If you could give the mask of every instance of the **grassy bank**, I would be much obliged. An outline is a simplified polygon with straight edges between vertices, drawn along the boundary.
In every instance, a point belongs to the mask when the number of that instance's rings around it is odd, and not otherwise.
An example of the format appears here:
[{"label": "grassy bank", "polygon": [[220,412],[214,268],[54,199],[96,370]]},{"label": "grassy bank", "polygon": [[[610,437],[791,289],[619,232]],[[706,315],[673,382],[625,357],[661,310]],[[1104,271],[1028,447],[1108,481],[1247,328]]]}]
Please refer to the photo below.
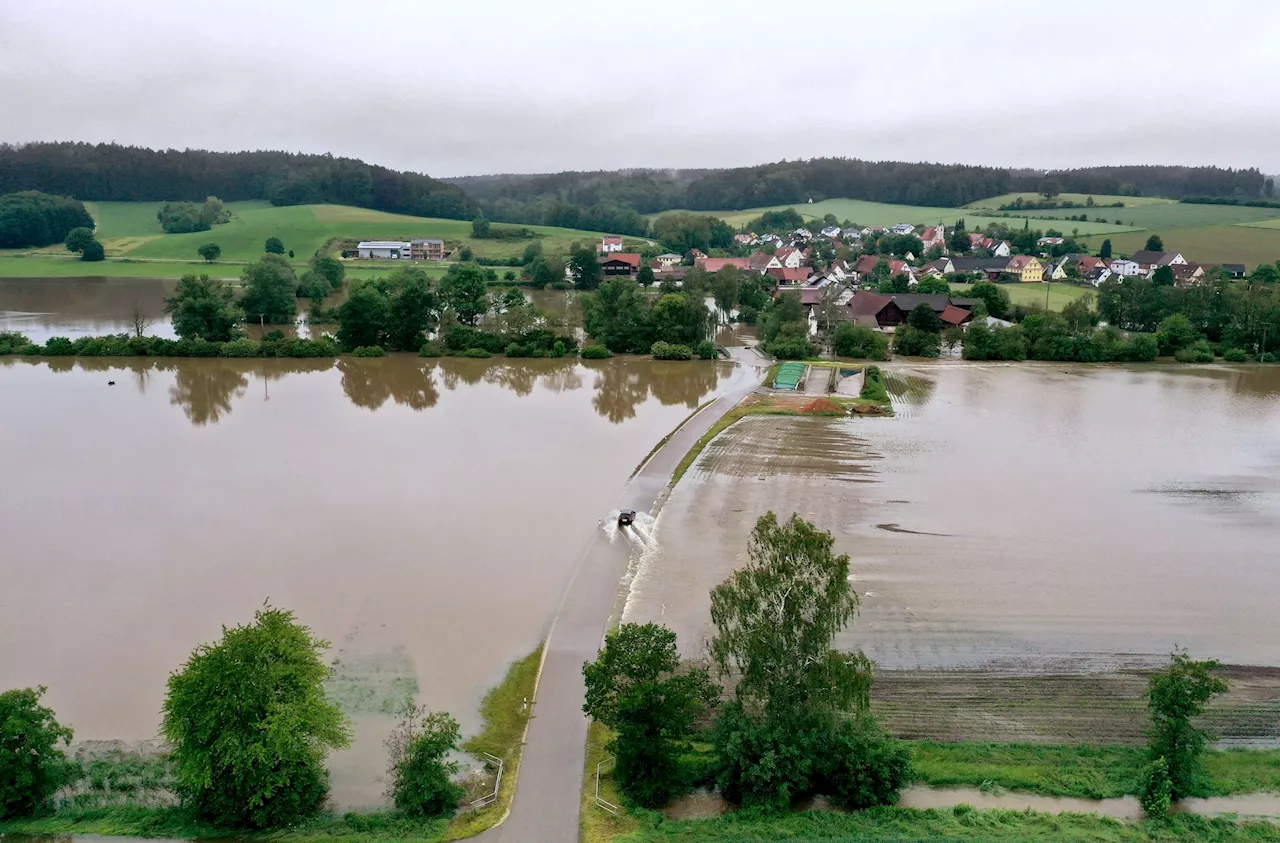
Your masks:
[{"label": "grassy bank", "polygon": [[[1016,843],[1027,841],[1133,843],[1148,841],[1220,843],[1280,841],[1280,826],[1264,822],[1238,823],[1230,819],[1211,820],[1182,814],[1160,823],[1126,824],[1112,819],[1083,814],[1053,814],[1004,810],[977,811],[964,806],[949,810],[917,810],[901,808],[880,808],[849,814],[814,811],[767,819],[753,819],[728,816],[706,820],[670,821],[658,814],[644,813],[635,832],[612,838],[622,843],[658,843],[671,840],[689,843],[756,843],[787,840],[821,841],[825,843],[901,843],[926,840],[936,843]],[[589,843],[603,843],[600,838]]]},{"label": "grassy bank", "polygon": [[[1111,798],[1137,793],[1140,770],[1147,760],[1145,748],[1128,746],[1061,745],[912,742],[912,758],[919,782],[937,787],[987,785],[1045,795],[1088,798]],[[1210,750],[1205,755],[1206,782],[1200,796],[1223,796],[1263,792],[1280,792],[1280,750]]]},{"label": "grassy bank", "polygon": [[181,807],[154,807],[129,803],[100,808],[62,807],[52,816],[0,822],[0,836],[11,834],[54,836],[85,834],[199,840],[281,841],[285,843],[309,843],[313,841],[419,841],[437,843],[469,837],[495,826],[507,815],[515,789],[522,747],[541,664],[542,646],[524,658],[511,664],[502,682],[487,693],[481,707],[483,726],[480,732],[464,742],[464,749],[472,753],[488,752],[507,761],[497,803],[453,818],[423,820],[406,817],[392,811],[337,814],[323,813],[291,829],[265,832],[230,831],[197,820]]}]

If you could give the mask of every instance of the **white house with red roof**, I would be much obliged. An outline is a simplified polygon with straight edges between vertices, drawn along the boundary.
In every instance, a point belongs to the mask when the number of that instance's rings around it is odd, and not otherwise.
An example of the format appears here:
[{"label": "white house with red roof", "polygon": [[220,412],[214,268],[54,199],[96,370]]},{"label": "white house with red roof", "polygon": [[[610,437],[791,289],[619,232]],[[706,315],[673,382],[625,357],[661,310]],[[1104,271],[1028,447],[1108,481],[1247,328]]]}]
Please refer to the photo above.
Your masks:
[{"label": "white house with red roof", "polygon": [[619,236],[605,235],[602,240],[600,247],[600,252],[605,253],[622,252],[624,248],[623,237]]},{"label": "white house with red roof", "polygon": [[802,251],[794,247],[785,247],[777,250],[775,255],[781,266],[794,269],[800,267],[803,262],[804,255]]}]

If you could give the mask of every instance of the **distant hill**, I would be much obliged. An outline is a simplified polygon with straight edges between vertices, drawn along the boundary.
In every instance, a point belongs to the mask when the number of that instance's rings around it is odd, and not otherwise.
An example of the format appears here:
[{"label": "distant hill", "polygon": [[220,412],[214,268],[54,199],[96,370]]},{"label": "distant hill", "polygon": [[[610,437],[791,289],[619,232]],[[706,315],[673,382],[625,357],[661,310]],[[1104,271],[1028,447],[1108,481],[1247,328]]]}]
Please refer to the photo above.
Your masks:
[{"label": "distant hill", "polygon": [[[1212,167],[1143,166],[1086,168],[1050,171],[902,162],[875,162],[844,158],[822,158],[727,169],[699,170],[633,170],[475,176],[446,180],[465,189],[493,220],[575,226],[583,224],[574,214],[604,218],[624,212],[643,214],[676,208],[718,211],[803,204],[838,198],[921,206],[958,207],[986,198],[1014,192],[1037,192],[1051,184],[1057,192],[1104,195],[1159,196],[1177,200],[1186,196],[1236,196],[1253,199],[1262,195],[1265,177],[1256,169],[1235,170]],[[623,225],[584,227],[626,230]]]},{"label": "distant hill", "polygon": [[212,194],[226,201],[266,200],[277,206],[323,203],[341,204],[408,215],[454,219],[472,219],[478,208],[462,189],[418,173],[400,172],[349,158],[272,151],[216,152],[201,150],[158,150],[109,144],[54,142],[0,146],[0,194],[35,189],[87,201],[199,201]]}]

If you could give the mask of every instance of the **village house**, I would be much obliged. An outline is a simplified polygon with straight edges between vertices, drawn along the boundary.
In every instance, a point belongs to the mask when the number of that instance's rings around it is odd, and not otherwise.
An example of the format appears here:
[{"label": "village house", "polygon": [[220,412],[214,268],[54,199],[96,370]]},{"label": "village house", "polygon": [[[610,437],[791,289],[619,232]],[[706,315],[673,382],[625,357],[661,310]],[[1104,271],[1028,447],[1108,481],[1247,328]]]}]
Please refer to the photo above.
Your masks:
[{"label": "village house", "polygon": [[750,269],[761,272],[773,268],[781,268],[783,264],[776,255],[772,255],[762,252],[757,252],[748,257],[748,264]]},{"label": "village house", "polygon": [[1176,286],[1181,287],[1196,286],[1203,282],[1205,271],[1201,264],[1192,263],[1170,264],[1173,272]]},{"label": "village house", "polygon": [[993,257],[1010,257],[1012,251],[1012,247],[1010,242],[1006,240],[993,243],[989,250]]},{"label": "village house", "polygon": [[639,253],[631,253],[615,252],[608,255],[605,259],[601,260],[599,265],[604,276],[621,276],[632,277],[636,275],[640,269],[642,258]]},{"label": "village house", "polygon": [[1125,258],[1114,258],[1109,262],[1108,266],[1112,273],[1118,276],[1125,277],[1135,276],[1143,274],[1138,264],[1131,259]]},{"label": "village house", "polygon": [[679,264],[682,259],[680,255],[672,253],[665,253],[657,256],[655,260],[660,268],[666,269]]},{"label": "village house", "polygon": [[915,228],[914,224],[902,223],[894,225],[891,229],[892,233],[896,235],[906,235],[914,233]]},{"label": "village house", "polygon": [[357,254],[360,259],[410,259],[412,252],[412,243],[403,241],[362,241],[357,244]]},{"label": "village house", "polygon": [[1132,261],[1137,264],[1140,274],[1148,276],[1152,275],[1158,266],[1186,264],[1186,260],[1180,253],[1171,252],[1140,250],[1131,256]]},{"label": "village house", "polygon": [[624,247],[623,238],[620,236],[614,236],[608,235],[603,237],[601,243],[599,251],[605,254],[622,252]]},{"label": "village house", "polygon": [[780,287],[800,286],[806,284],[812,273],[808,267],[789,268],[785,267],[773,267],[766,270],[767,274],[775,280]]},{"label": "village house", "polygon": [[734,235],[734,243],[741,246],[747,246],[755,244],[759,240],[754,233],[748,233],[746,234],[738,234]]},{"label": "village house", "polygon": [[813,237],[813,233],[804,228],[799,228],[792,232],[791,236],[793,240],[807,241]]},{"label": "village house", "polygon": [[701,268],[708,273],[715,273],[727,266],[732,266],[745,271],[751,270],[749,258],[714,258],[704,257],[696,260],[695,265]]},{"label": "village house", "polygon": [[1234,278],[1240,278],[1244,277],[1246,273],[1246,269],[1244,264],[1228,263],[1223,263],[1220,268],[1230,276]]},{"label": "village house", "polygon": [[820,232],[821,236],[829,238],[838,238],[841,234],[841,228],[837,226],[827,226],[822,228]]},{"label": "village house", "polygon": [[926,264],[921,269],[920,274],[933,277],[941,277],[956,271],[952,259],[948,257],[943,257]]},{"label": "village house", "polygon": [[1024,283],[1036,283],[1044,281],[1044,265],[1036,258],[1032,256],[1021,255],[1011,258],[1006,271],[1019,276],[1019,280]]},{"label": "village house", "polygon": [[973,299],[952,298],[946,294],[882,294],[866,291],[857,291],[849,301],[850,315],[848,319],[854,322],[883,330],[895,328],[905,322],[911,311],[921,303],[927,303],[946,325],[961,325],[972,319]]},{"label": "village house", "polygon": [[783,241],[779,235],[770,233],[760,237],[760,243],[772,243],[779,244]]},{"label": "village house", "polygon": [[796,268],[802,265],[804,256],[801,250],[794,247],[786,247],[778,249],[774,256],[778,261],[781,266],[789,268]]},{"label": "village house", "polygon": [[1009,259],[1001,257],[975,257],[969,258],[958,257],[950,259],[955,272],[982,272],[991,280],[996,280],[1001,275],[1008,271]]},{"label": "village house", "polygon": [[414,260],[424,260],[439,261],[444,260],[445,254],[443,239],[415,239],[410,241],[410,257]]},{"label": "village house", "polygon": [[1047,236],[1037,239],[1037,246],[1044,246],[1059,245],[1064,242],[1064,238],[1056,236]]},{"label": "village house", "polygon": [[993,239],[986,235],[979,233],[970,233],[968,236],[971,250],[988,250],[994,243]]},{"label": "village house", "polygon": [[940,223],[936,226],[926,227],[921,235],[921,240],[926,251],[936,246],[945,249],[946,248],[945,233],[945,227]]},{"label": "village house", "polygon": [[[875,267],[884,256],[876,255],[864,255],[857,260],[852,268],[852,273],[860,283],[868,283],[872,278]],[[897,259],[888,259],[891,278],[901,273],[909,273],[910,267],[905,261]]]}]

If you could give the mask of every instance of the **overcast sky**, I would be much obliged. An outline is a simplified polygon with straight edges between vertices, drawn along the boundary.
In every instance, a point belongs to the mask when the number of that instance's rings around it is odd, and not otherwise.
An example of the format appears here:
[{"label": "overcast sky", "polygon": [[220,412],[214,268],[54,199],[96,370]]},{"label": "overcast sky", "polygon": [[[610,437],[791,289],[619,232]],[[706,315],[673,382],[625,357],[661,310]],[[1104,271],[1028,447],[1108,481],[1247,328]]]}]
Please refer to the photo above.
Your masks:
[{"label": "overcast sky", "polygon": [[1073,0],[1069,2],[932,0],[819,2],[666,0],[632,3],[543,0],[430,0],[157,2],[153,0],[0,0],[0,141],[79,140],[224,150],[270,148],[339,154],[438,176],[630,167],[723,167],[819,156],[1045,167],[1109,164],[1210,164],[1280,171],[1280,5],[1276,0]]}]

